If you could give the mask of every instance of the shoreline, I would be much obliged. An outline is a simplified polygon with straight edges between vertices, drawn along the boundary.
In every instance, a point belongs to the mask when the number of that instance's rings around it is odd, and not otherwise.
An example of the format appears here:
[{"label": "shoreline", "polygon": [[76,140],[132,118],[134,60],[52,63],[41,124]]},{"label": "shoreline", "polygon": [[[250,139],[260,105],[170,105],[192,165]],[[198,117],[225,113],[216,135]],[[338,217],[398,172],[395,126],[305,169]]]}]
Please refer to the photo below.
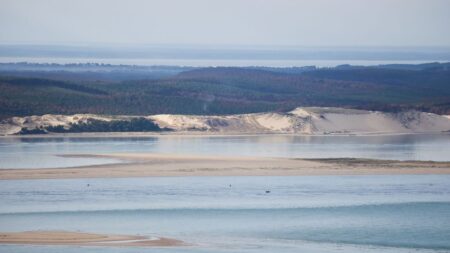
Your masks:
[{"label": "shoreline", "polygon": [[135,235],[115,235],[62,231],[39,231],[9,232],[0,232],[0,245],[10,244],[21,245],[62,245],[85,246],[95,246],[118,247],[163,247],[186,246],[188,245],[182,241],[174,239],[162,237],[151,237]]},{"label": "shoreline", "polygon": [[368,136],[387,136],[418,135],[416,136],[425,135],[446,135],[450,134],[449,131],[438,132],[434,131],[424,132],[372,132],[350,133],[331,133],[327,134],[323,133],[315,133],[311,134],[299,133],[280,133],[266,132],[268,133],[260,132],[256,133],[230,132],[225,133],[221,132],[204,132],[182,131],[173,131],[171,132],[96,132],[74,133],[60,133],[40,134],[18,135],[0,135],[0,138],[8,139],[21,138],[122,138],[145,137],[236,137],[271,136],[278,136],[319,137],[328,136],[332,137],[349,136],[361,137]]},{"label": "shoreline", "polygon": [[349,158],[327,158],[309,159],[287,158],[253,157],[200,156],[144,153],[112,154],[95,155],[85,154],[77,154],[65,155],[69,157],[104,158],[111,158],[123,161],[123,163],[108,164],[61,168],[23,169],[0,169],[0,180],[50,179],[87,178],[116,178],[139,177],[165,177],[198,176],[295,176],[330,175],[402,175],[425,174],[450,174],[450,162],[384,160]]}]

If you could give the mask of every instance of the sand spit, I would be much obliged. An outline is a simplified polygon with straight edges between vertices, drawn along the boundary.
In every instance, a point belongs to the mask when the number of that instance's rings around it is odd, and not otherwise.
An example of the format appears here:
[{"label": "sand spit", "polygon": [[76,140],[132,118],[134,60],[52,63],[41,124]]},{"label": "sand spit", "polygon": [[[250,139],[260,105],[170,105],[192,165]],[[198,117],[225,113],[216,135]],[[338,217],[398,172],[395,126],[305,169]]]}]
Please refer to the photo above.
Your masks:
[{"label": "sand spit", "polygon": [[[238,134],[267,134],[273,133],[296,134],[384,134],[407,133],[425,133],[450,131],[450,117],[417,111],[408,111],[395,113],[337,108],[319,107],[300,107],[286,113],[260,113],[217,116],[173,115],[167,114],[161,115],[141,116],[153,121],[162,128],[170,128],[176,133],[182,132],[201,133]],[[93,119],[109,121],[116,120],[129,120],[133,116],[107,116],[87,114],[65,115],[51,115],[20,117],[14,117],[0,122],[0,135],[10,135],[17,134],[22,128],[33,129],[40,127],[57,126],[67,127],[71,124],[85,122],[89,119]]]},{"label": "sand spit", "polygon": [[186,245],[181,241],[173,239],[156,237],[152,238],[144,236],[120,235],[109,235],[89,233],[72,232],[62,231],[28,231],[24,232],[8,232],[10,233],[0,232],[0,244],[19,244],[42,245],[66,245],[89,246],[131,246],[152,247],[156,247],[179,246]]},{"label": "sand spit", "polygon": [[88,155],[75,155],[79,157],[97,157],[121,159],[125,163],[68,168],[34,169],[0,169],[0,180],[33,179],[85,178],[114,178],[137,177],[184,176],[285,176],[330,175],[371,175],[394,174],[450,174],[450,162],[412,161],[379,160],[342,158],[338,159],[299,159],[277,158],[243,157],[186,156],[154,154],[141,154]]}]

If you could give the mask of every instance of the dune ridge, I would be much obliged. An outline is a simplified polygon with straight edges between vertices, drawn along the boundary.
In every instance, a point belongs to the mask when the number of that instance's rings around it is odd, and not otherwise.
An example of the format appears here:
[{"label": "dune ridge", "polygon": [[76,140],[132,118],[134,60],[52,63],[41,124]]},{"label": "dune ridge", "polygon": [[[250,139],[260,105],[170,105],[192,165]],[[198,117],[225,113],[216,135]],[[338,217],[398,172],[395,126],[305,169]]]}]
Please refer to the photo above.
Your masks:
[{"label": "dune ridge", "polygon": [[[169,129],[177,133],[191,132],[208,133],[218,133],[227,134],[232,133],[255,134],[275,133],[300,134],[381,134],[445,132],[450,131],[450,117],[448,116],[416,111],[408,111],[393,113],[329,107],[300,107],[285,113],[275,112],[214,116],[185,115],[165,114],[145,116],[140,116],[152,121],[162,128]],[[34,129],[39,127],[58,126],[67,127],[71,124],[84,123],[91,119],[107,121],[122,120],[129,120],[139,116],[107,116],[90,114],[56,115],[47,114],[40,116],[14,117],[0,122],[0,135],[11,135],[19,133],[22,128]]]}]

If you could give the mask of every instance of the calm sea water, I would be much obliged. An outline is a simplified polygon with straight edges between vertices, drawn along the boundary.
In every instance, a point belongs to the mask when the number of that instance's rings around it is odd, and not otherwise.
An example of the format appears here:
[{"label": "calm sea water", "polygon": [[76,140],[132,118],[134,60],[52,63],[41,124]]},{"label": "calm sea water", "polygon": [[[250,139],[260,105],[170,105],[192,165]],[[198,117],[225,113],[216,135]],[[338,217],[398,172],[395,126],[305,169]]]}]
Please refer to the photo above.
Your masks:
[{"label": "calm sea water", "polygon": [[27,168],[66,167],[119,162],[111,159],[69,158],[56,156],[62,154],[82,154],[142,152],[180,154],[239,156],[253,156],[307,158],[346,157],[385,159],[450,161],[450,134],[437,134],[435,135],[396,135],[374,136],[298,136],[276,135],[244,136],[218,136],[200,137],[174,136],[121,138],[78,138],[72,137],[58,138],[54,137],[36,138],[19,137],[15,138],[0,138],[0,168]]},{"label": "calm sea water", "polygon": [[[0,231],[56,230],[173,237],[194,244],[194,246],[170,248],[137,248],[0,245],[0,253],[49,253],[70,252],[92,253],[112,252],[139,253],[148,251],[166,253],[180,252],[193,253],[220,252],[310,252],[314,253],[355,252],[450,252],[450,175],[387,175],[383,176],[320,176],[286,177],[171,177],[104,179],[10,180],[0,182]],[[266,136],[201,137],[175,136],[120,138],[0,138],[0,168],[62,167],[115,162],[107,159],[64,158],[56,155],[126,152],[143,152],[189,154],[292,157],[358,157],[407,160],[450,160],[450,135],[346,136]]]},{"label": "calm sea water", "polygon": [[347,59],[337,60],[317,60],[313,59],[309,60],[281,59],[184,59],[174,58],[176,59],[156,58],[88,58],[66,57],[14,57],[0,56],[0,63],[22,62],[37,63],[56,63],[61,64],[84,63],[92,63],[113,64],[118,65],[122,64],[129,65],[140,65],[149,66],[153,65],[160,66],[185,66],[200,67],[223,66],[243,67],[252,66],[281,67],[298,67],[307,66],[328,67],[333,67],[344,64],[364,66],[371,66],[385,64],[419,64],[433,62],[446,62],[445,60],[439,59],[407,60],[351,60]]},{"label": "calm sea water", "polygon": [[0,252],[31,252],[35,253],[70,252],[160,252],[164,253],[181,252],[450,252],[450,176],[434,175],[404,176],[317,176],[295,177],[194,177],[160,178],[90,179],[45,180],[16,180],[0,182],[0,231],[61,230],[124,234],[158,235],[182,239],[196,245],[187,247],[147,249],[143,248],[73,247],[63,246],[29,246],[7,245],[0,246]]}]

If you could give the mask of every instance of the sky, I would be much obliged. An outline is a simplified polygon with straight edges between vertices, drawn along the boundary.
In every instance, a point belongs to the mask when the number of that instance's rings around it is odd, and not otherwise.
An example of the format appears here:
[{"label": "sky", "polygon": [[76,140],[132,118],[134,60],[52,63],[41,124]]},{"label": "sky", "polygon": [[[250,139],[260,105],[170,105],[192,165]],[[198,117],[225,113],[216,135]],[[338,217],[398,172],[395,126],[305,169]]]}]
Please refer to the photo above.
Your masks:
[{"label": "sky", "polygon": [[144,45],[149,44],[172,45],[203,45],[214,46],[231,45],[250,46],[254,45],[267,46],[317,46],[340,47],[370,46],[417,47],[450,47],[450,0],[265,0],[110,0],[0,0],[0,44],[73,44],[77,45],[110,44]]}]

